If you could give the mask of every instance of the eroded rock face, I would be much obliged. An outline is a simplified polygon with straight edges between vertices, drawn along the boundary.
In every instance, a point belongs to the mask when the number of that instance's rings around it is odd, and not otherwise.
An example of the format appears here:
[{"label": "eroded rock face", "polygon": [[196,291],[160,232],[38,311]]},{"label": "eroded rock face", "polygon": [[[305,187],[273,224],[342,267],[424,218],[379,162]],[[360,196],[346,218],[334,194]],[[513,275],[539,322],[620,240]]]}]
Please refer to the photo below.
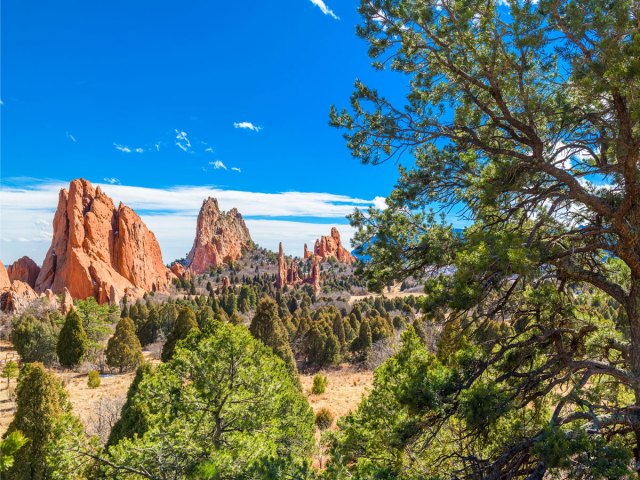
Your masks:
[{"label": "eroded rock face", "polygon": [[93,295],[100,303],[117,302],[125,295],[131,298],[138,298],[148,291],[163,291],[169,282],[172,274],[163,264],[159,245],[154,235],[135,212],[121,203],[116,209],[110,197],[84,179],[72,180],[68,191],[64,189],[60,190],[58,206],[54,217],[52,242],[35,283],[36,291],[43,292],[49,288],[55,293],[63,293],[66,287],[73,298],[86,298]]},{"label": "eroded rock face", "polygon": [[176,262],[173,263],[171,267],[171,271],[174,275],[180,279],[185,278],[186,280],[190,280],[190,272],[187,270],[185,270],[184,266],[180,263],[176,261]]},{"label": "eroded rock face", "polygon": [[32,259],[27,256],[23,256],[8,267],[7,271],[11,281],[18,280],[26,283],[33,288],[40,270],[40,268]]},{"label": "eroded rock face", "polygon": [[21,313],[34,301],[39,298],[39,295],[35,292],[31,286],[24,282],[19,280],[14,280],[11,284],[10,288],[5,290],[0,296],[0,310],[9,313]]},{"label": "eroded rock face", "polygon": [[313,256],[313,254],[312,252],[308,250],[307,244],[305,242],[304,246],[304,250],[303,257],[305,260]]},{"label": "eroded rock face", "polygon": [[222,264],[228,264],[241,258],[243,251],[251,242],[250,234],[241,214],[235,208],[225,212],[221,212],[216,199],[210,197],[204,201],[198,216],[196,234],[193,246],[187,257],[188,265],[188,270],[195,274],[206,273],[211,267],[215,268]]},{"label": "eroded rock face", "polygon": [[343,247],[341,243],[340,234],[336,227],[332,227],[330,236],[323,236],[315,242],[314,251],[314,255],[320,257],[320,259],[325,261],[332,257],[340,262],[348,264],[354,263],[356,259],[352,256],[350,252]]},{"label": "eroded rock face", "polygon": [[8,274],[7,270],[2,262],[0,260],[0,291],[2,291],[10,288],[11,286],[11,281]]}]

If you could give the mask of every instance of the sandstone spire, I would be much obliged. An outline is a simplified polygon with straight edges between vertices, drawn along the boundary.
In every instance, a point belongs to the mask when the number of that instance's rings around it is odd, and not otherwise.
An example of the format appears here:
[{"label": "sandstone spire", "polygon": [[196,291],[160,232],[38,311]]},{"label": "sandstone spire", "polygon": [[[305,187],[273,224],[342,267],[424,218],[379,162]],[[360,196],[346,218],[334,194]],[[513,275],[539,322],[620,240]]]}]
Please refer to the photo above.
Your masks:
[{"label": "sandstone spire", "polygon": [[325,261],[332,257],[340,262],[348,264],[354,263],[356,259],[351,254],[351,253],[342,246],[341,241],[340,234],[336,227],[332,227],[330,236],[323,236],[315,242],[314,251],[314,255],[320,257],[320,259]]},{"label": "sandstone spire", "polygon": [[196,234],[193,246],[187,257],[188,270],[195,274],[206,273],[210,267],[217,267],[222,264],[228,264],[242,258],[243,250],[251,244],[250,234],[241,214],[234,208],[226,212],[221,212],[216,199],[211,197],[204,200],[198,216]]}]

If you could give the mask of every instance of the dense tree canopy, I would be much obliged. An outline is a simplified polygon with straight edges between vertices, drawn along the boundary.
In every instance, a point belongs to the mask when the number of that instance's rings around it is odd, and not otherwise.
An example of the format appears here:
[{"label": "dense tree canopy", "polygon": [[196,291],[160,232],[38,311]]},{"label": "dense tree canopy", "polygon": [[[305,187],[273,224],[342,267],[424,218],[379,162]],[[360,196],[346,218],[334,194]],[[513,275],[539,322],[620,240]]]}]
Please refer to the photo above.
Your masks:
[{"label": "dense tree canopy", "polygon": [[[637,24],[640,7],[638,1],[562,0],[518,1],[362,0],[360,8],[364,21],[358,32],[368,42],[376,67],[406,73],[410,82],[405,105],[396,105],[363,83],[357,83],[349,111],[332,110],[332,124],[344,128],[353,156],[373,165],[389,159],[410,159],[387,203],[388,209],[353,214],[353,223],[360,228],[355,241],[372,260],[362,270],[376,288],[411,275],[425,280],[428,297],[424,305],[432,320],[444,321],[451,336],[439,344],[438,361],[428,360],[422,377],[447,377],[443,401],[435,401],[427,391],[404,406],[418,421],[404,426],[388,453],[429,458],[431,474],[447,478],[540,478],[558,471],[573,479],[626,476],[640,464],[640,48]],[[469,225],[459,234],[437,216],[438,210],[456,214]],[[392,458],[387,466],[392,469],[410,458]],[[597,470],[598,460],[613,467],[611,471]],[[403,396],[404,386],[392,396]]]},{"label": "dense tree canopy", "polygon": [[260,472],[275,458],[302,465],[313,445],[313,416],[306,400],[294,384],[284,362],[275,356],[270,349],[254,339],[245,327],[215,321],[208,334],[195,333],[176,348],[172,360],[159,366],[155,372],[144,375],[136,386],[129,408],[141,405],[136,414],[144,416],[144,427],[134,438],[124,437],[109,449],[108,468],[109,478],[214,478],[219,479],[264,478]]}]

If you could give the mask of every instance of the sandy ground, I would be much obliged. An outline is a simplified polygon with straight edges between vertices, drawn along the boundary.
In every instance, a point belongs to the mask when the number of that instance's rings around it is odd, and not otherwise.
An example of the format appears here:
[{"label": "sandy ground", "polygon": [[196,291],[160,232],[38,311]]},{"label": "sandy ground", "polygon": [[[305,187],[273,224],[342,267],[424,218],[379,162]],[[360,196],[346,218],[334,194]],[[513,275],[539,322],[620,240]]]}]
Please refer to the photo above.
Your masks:
[{"label": "sandy ground", "polygon": [[[75,413],[81,420],[90,434],[97,434],[105,439],[112,425],[118,417],[121,407],[125,400],[129,386],[134,376],[134,372],[102,376],[100,388],[90,389],[87,385],[87,374],[54,369],[54,372],[58,375],[67,391]],[[372,371],[360,371],[347,363],[338,367],[319,372],[328,376],[328,383],[325,393],[320,395],[311,394],[313,374],[301,374],[301,383],[314,412],[321,408],[328,408],[334,415],[336,419],[345,415],[357,407],[363,395],[370,389],[372,382]],[[0,435],[5,432],[15,413],[15,390],[16,382],[14,378],[7,389],[5,380],[0,380]],[[9,343],[0,341],[0,362],[3,366],[8,359],[18,360],[18,356]],[[150,352],[144,351],[147,360],[155,361]]]}]

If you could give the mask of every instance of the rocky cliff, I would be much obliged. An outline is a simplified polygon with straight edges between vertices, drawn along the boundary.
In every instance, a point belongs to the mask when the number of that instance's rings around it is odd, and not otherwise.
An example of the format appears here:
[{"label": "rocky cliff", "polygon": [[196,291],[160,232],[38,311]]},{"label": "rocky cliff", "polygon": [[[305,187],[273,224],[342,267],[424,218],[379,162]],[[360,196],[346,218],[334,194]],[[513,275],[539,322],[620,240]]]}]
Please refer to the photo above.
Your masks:
[{"label": "rocky cliff", "polygon": [[195,275],[207,272],[212,267],[217,267],[222,264],[228,264],[241,258],[244,249],[249,246],[251,239],[248,229],[240,213],[235,208],[221,213],[216,198],[208,198],[204,201],[199,213],[197,222],[196,235],[193,246],[187,257],[188,270]]},{"label": "rocky cliff", "polygon": [[341,241],[340,234],[336,227],[332,227],[331,232],[329,236],[323,236],[315,242],[314,251],[314,255],[318,257],[321,261],[325,261],[332,257],[340,262],[348,264],[354,263],[356,259],[352,256],[350,252],[342,246]]},{"label": "rocky cliff", "polygon": [[58,204],[53,223],[53,239],[35,283],[35,291],[42,292],[50,288],[53,293],[63,293],[66,286],[73,298],[86,298],[93,295],[100,303],[119,301],[125,294],[131,298],[138,298],[148,291],[160,291],[166,288],[172,275],[163,263],[159,245],[154,235],[135,212],[121,203],[116,209],[111,198],[98,187],[94,189],[90,183],[82,178],[71,181],[68,192],[65,188],[60,191]]},{"label": "rocky cliff", "polygon": [[23,256],[7,268],[8,275],[11,281],[19,280],[27,284],[33,288],[41,268],[30,258],[26,256]]}]

